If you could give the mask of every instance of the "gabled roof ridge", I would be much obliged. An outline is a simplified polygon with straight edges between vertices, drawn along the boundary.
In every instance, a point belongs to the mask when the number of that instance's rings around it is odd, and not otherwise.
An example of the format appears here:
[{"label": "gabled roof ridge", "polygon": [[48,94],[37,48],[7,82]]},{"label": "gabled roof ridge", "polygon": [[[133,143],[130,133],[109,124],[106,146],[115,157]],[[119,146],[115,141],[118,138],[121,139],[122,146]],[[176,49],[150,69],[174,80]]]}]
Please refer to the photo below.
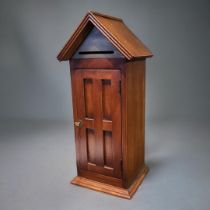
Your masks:
[{"label": "gabled roof ridge", "polygon": [[88,14],[93,15],[95,15],[107,18],[119,21],[123,21],[122,22],[124,21],[120,18],[113,16],[105,14],[100,12],[94,11],[88,11]]}]

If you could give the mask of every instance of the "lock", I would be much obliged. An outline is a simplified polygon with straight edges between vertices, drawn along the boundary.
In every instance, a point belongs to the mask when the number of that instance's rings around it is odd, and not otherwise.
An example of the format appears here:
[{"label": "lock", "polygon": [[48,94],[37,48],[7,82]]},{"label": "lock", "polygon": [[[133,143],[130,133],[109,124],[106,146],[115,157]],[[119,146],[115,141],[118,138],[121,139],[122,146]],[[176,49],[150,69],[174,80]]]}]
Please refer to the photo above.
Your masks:
[{"label": "lock", "polygon": [[74,121],[74,125],[77,127],[81,128],[82,126],[82,121],[80,120],[75,122]]}]

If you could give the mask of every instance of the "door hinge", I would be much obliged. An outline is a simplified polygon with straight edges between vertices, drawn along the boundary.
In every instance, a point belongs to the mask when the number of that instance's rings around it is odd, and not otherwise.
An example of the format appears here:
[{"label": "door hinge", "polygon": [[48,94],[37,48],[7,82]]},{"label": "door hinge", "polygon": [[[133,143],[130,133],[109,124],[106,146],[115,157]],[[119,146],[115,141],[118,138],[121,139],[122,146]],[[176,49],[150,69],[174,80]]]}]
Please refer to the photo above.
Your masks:
[{"label": "door hinge", "polygon": [[121,96],[121,80],[119,80],[118,87],[118,91]]}]

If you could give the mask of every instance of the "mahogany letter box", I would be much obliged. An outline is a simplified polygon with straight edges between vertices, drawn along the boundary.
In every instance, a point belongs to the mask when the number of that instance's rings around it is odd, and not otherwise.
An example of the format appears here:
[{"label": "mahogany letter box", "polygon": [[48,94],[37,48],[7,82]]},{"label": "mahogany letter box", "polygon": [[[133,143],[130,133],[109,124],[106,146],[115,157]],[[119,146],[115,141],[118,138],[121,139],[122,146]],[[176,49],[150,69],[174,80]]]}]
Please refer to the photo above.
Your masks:
[{"label": "mahogany letter box", "polygon": [[70,61],[70,66],[75,136],[77,167],[78,175],[73,179],[71,183],[125,198],[130,199],[137,189],[143,180],[148,170],[144,160],[145,152],[144,148],[145,110],[145,58],[153,56],[149,50],[129,29],[121,19],[96,12],[88,12],[76,30],[59,53],[57,57],[59,61]]}]

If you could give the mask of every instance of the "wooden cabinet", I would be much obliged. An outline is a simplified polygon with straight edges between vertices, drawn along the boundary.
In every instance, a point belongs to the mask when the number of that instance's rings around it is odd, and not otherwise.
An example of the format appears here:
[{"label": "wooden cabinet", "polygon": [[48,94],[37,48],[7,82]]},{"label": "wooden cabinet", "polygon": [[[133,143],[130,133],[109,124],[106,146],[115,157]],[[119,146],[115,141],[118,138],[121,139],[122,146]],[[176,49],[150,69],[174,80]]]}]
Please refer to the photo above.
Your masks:
[{"label": "wooden cabinet", "polygon": [[88,12],[83,20],[57,57],[59,61],[69,60],[71,77],[74,120],[78,176],[73,179],[71,183],[92,189],[119,196],[125,198],[131,198],[141,183],[148,170],[144,160],[144,143],[145,87],[145,59],[153,55],[136,36],[127,28],[121,19],[94,12]]}]

